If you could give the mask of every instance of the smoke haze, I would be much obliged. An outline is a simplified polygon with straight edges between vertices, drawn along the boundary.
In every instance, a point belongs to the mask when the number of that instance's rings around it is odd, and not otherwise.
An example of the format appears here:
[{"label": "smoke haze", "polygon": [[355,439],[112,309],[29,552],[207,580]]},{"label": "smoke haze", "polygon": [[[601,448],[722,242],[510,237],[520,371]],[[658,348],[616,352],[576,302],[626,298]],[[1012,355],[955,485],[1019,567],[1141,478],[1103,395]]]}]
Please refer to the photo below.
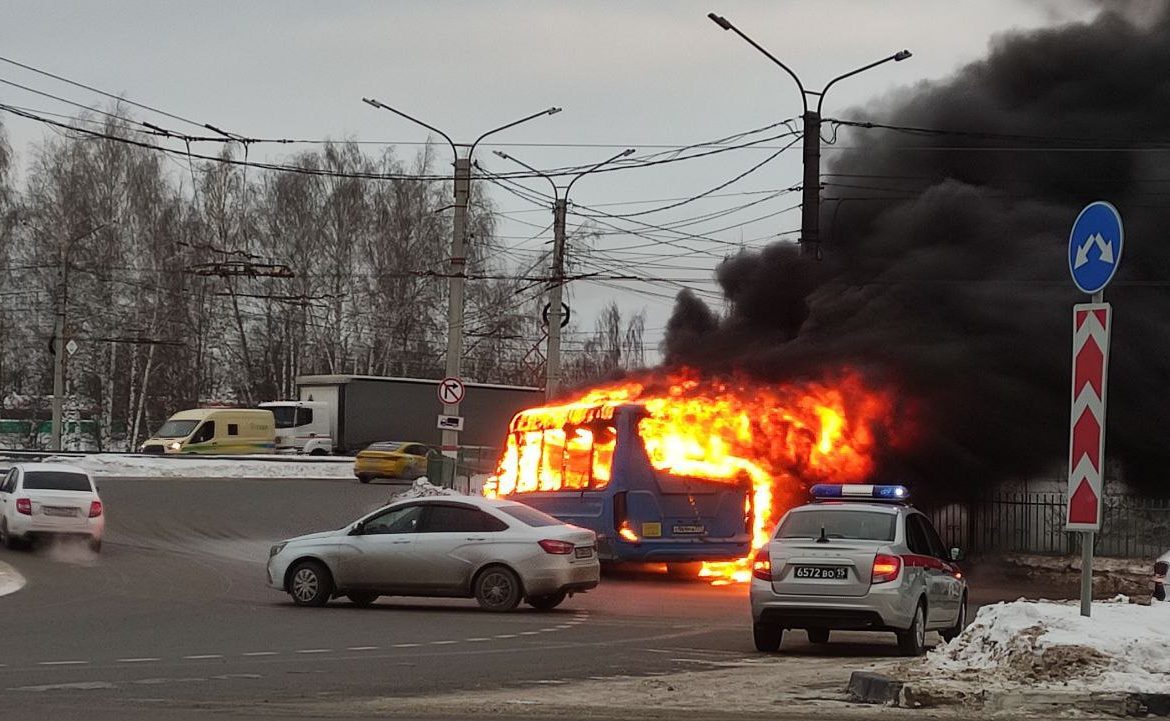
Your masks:
[{"label": "smoke haze", "polygon": [[824,376],[843,366],[859,368],[874,382],[896,387],[917,430],[911,449],[890,449],[881,462],[883,474],[966,492],[1052,470],[1067,460],[1072,304],[1089,300],[1069,280],[1065,246],[1079,209],[1095,199],[1112,201],[1122,214],[1128,240],[1118,275],[1105,293],[1114,310],[1106,453],[1133,486],[1146,493],[1167,494],[1167,399],[1170,382],[1170,237],[1170,17],[1165,4],[1141,3],[1142,13],[1123,3],[1107,5],[1093,22],[998,37],[985,60],[966,66],[945,82],[921,84],[865,109],[840,112],[838,118],[949,133],[825,126],[822,134],[842,149],[825,151],[821,215],[824,260],[803,256],[789,243],[731,257],[716,270],[730,309],[723,317],[686,291],[678,300],[666,337],[666,363],[723,372],[737,369],[768,379]]}]

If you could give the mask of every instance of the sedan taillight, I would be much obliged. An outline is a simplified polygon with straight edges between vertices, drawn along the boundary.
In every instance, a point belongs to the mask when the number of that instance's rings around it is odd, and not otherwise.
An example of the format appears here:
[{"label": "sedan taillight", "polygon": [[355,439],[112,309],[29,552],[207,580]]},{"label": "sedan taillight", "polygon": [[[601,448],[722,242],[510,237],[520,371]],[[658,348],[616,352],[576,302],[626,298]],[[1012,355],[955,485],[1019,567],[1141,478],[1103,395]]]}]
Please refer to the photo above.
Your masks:
[{"label": "sedan taillight", "polygon": [[574,544],[569,542],[551,539],[546,539],[538,542],[542,549],[547,553],[557,555],[567,555],[573,553],[574,548]]},{"label": "sedan taillight", "polygon": [[91,502],[89,510],[88,517],[93,518],[101,516],[103,512],[103,506],[101,501],[95,500]]},{"label": "sedan taillight", "polygon": [[876,584],[888,582],[895,580],[898,576],[902,565],[901,557],[887,554],[876,554],[873,563],[872,568],[871,583]]},{"label": "sedan taillight", "polygon": [[32,515],[31,499],[27,498],[18,498],[16,501],[16,508],[17,512],[23,515]]},{"label": "sedan taillight", "polygon": [[770,582],[772,581],[772,571],[769,552],[767,546],[760,548],[752,563],[752,578]]}]

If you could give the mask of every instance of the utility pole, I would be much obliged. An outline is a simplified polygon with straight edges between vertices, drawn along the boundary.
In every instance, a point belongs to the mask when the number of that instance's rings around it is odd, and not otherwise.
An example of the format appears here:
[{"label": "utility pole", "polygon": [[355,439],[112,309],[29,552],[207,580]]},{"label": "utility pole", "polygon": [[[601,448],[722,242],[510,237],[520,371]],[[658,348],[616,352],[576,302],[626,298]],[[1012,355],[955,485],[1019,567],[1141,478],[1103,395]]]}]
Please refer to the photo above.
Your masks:
[{"label": "utility pole", "polygon": [[[449,135],[435,127],[372,98],[362,98],[363,102],[373,107],[389,111],[442,136],[451,148],[454,158],[454,210],[452,248],[449,263],[449,297],[447,346],[445,372],[448,378],[460,378],[463,347],[464,284],[466,279],[466,219],[469,200],[472,156],[477,145],[488,136],[539,117],[560,113],[561,107],[551,107],[483,133],[472,144],[456,144]],[[442,454],[453,459],[458,459],[459,432],[445,427],[442,431]],[[442,410],[445,416],[459,416],[460,403],[443,403]],[[460,147],[468,149],[461,158]]]},{"label": "utility pole", "polygon": [[579,179],[603,166],[636,152],[631,148],[592,166],[572,178],[565,188],[563,195],[551,177],[512,156],[496,150],[496,155],[520,165],[550,182],[553,189],[554,205],[554,242],[549,293],[548,332],[546,359],[546,399],[554,397],[559,390],[561,383],[561,343],[563,316],[563,288],[565,284],[564,264],[566,236],[565,230],[568,195],[574,183]]},{"label": "utility pole", "polygon": [[103,229],[109,223],[103,223],[61,245],[58,261],[57,306],[55,314],[53,347],[54,359],[54,387],[52,405],[51,450],[62,451],[63,423],[63,403],[65,392],[66,368],[66,344],[65,335],[68,297],[68,274],[69,260],[68,256],[73,244]]},{"label": "utility pole", "polygon": [[[834,78],[827,83],[821,91],[806,90],[798,76],[786,65],[741,31],[725,18],[710,12],[707,17],[724,30],[730,30],[734,32],[790,75],[797,85],[801,95],[803,108],[803,152],[802,156],[803,168],[800,245],[802,254],[810,254],[820,257],[819,217],[820,211],[820,131],[822,118],[821,113],[824,97],[830,87],[839,81],[891,61],[899,62],[913,56],[909,50],[902,50],[892,55]],[[816,110],[809,108],[809,96],[817,97]]]}]

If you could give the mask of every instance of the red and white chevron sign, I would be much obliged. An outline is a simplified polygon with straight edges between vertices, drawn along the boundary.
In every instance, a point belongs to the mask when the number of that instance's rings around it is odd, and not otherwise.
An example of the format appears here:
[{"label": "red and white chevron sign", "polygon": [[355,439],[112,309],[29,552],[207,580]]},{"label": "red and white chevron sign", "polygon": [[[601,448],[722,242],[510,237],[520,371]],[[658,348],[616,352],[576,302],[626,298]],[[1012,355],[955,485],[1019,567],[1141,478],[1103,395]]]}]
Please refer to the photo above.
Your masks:
[{"label": "red and white chevron sign", "polygon": [[1072,392],[1072,406],[1070,426],[1070,450],[1066,531],[1099,531],[1101,526],[1107,379],[1112,307],[1107,303],[1074,304]]}]

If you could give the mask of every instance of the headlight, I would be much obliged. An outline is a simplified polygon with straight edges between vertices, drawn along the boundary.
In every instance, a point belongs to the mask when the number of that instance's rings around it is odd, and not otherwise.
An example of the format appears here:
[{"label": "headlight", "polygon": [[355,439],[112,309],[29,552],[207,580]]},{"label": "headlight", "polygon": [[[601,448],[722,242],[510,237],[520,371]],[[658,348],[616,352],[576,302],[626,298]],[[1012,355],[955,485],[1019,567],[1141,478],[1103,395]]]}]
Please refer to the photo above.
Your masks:
[{"label": "headlight", "polygon": [[270,549],[270,558],[280,553],[286,546],[288,542],[283,542],[272,546]]},{"label": "headlight", "polygon": [[178,441],[173,441],[168,444],[168,448],[173,451],[177,451],[181,449],[181,443]]}]

